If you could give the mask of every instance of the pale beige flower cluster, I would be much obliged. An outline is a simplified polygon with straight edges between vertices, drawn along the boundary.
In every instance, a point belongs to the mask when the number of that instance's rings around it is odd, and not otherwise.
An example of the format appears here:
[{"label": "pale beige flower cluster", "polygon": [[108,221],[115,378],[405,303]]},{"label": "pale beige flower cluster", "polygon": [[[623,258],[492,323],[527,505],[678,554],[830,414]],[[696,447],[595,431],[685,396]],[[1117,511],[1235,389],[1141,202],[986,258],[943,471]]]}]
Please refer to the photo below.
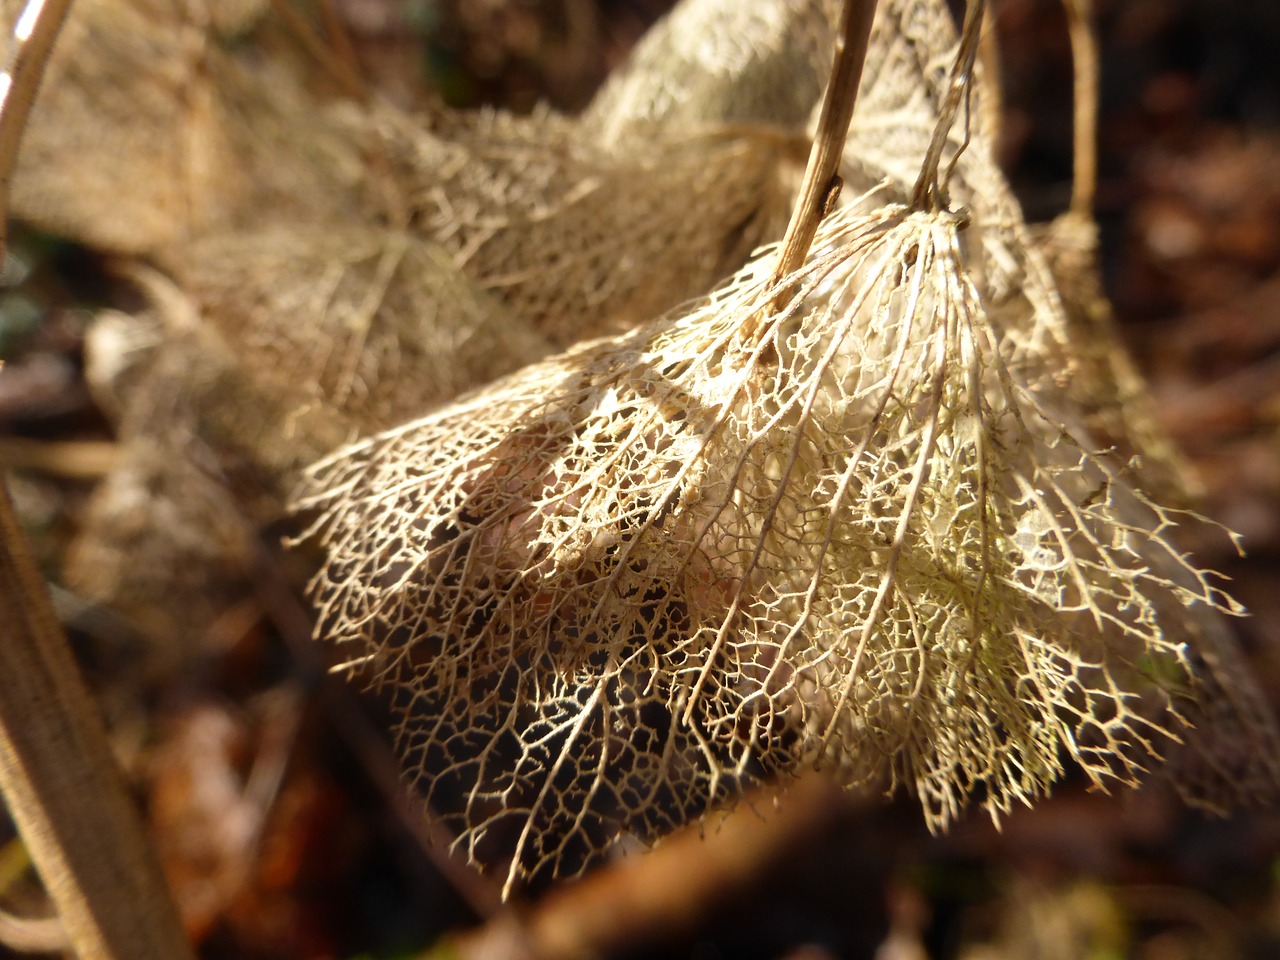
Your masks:
[{"label": "pale beige flower cluster", "polygon": [[[419,786],[478,861],[508,858],[507,888],[532,870],[568,871],[621,831],[650,839],[736,794],[747,781],[821,765],[850,785],[904,785],[918,795],[931,826],[945,827],[975,795],[994,815],[1043,795],[1071,763],[1099,786],[1129,783],[1188,739],[1187,783],[1202,801],[1273,791],[1277,772],[1276,729],[1218,618],[1239,608],[1174,546],[1173,529],[1186,515],[1153,503],[1142,491],[1142,465],[1118,456],[1090,412],[1114,386],[1077,375],[1078,330],[991,157],[981,124],[939,129],[955,36],[941,4],[887,3],[880,14],[847,160],[848,179],[868,186],[823,222],[804,266],[778,283],[772,246],[702,301],[633,331],[585,343],[322,460],[310,472],[294,506],[318,517],[312,530],[330,559],[314,584],[322,633],[346,652],[346,666],[386,690],[398,717],[398,741]],[[1208,717],[1257,749],[1231,761],[1196,748],[1190,723]],[[947,138],[928,191],[912,190],[933,137]]]}]

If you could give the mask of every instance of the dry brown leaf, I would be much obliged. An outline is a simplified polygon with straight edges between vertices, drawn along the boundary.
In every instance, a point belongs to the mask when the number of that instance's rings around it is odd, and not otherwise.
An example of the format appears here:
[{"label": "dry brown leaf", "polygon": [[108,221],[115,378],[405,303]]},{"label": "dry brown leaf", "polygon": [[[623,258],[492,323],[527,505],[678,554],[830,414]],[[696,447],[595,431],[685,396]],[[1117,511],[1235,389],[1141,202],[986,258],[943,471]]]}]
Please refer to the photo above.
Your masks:
[{"label": "dry brown leaf", "polygon": [[[303,209],[348,210],[361,169],[360,157],[336,120],[308,95],[292,72],[262,61],[250,67],[232,51],[259,20],[260,4],[223,0],[84,0],[73,7],[55,50],[25,138],[14,181],[13,214],[42,228],[107,251],[169,254],[171,245],[214,225],[235,223],[268,207],[281,213]],[[5,12],[13,16],[19,4],[8,3]]]}]

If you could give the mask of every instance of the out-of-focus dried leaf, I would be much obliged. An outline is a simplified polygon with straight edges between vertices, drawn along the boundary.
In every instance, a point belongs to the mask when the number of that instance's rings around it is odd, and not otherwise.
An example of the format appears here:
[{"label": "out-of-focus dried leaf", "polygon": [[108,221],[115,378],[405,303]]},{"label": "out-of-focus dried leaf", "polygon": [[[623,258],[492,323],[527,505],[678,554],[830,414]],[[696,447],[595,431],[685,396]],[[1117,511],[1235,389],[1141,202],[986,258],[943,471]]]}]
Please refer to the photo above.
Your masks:
[{"label": "out-of-focus dried leaf", "polygon": [[248,874],[263,813],[254,808],[245,788],[250,761],[250,733],[245,722],[220,705],[205,703],[189,706],[167,724],[160,747],[150,758],[150,814],[163,864],[189,936],[197,943],[204,938]]},{"label": "out-of-focus dried leaf", "polygon": [[623,67],[612,75],[583,116],[583,124],[608,144],[648,129],[688,130],[725,125],[760,125],[793,132],[803,130],[823,91],[832,62],[836,0],[762,0],[750,4],[728,0],[686,0],[650,30],[637,46]]},{"label": "out-of-focus dried leaf", "polygon": [[192,244],[188,264],[177,271],[182,287],[145,268],[134,272],[152,298],[163,338],[125,398],[127,411],[119,431],[129,453],[120,469],[97,491],[67,568],[68,580],[78,591],[150,623],[206,624],[245,569],[247,530],[279,518],[285,493],[302,466],[345,441],[400,420],[546,352],[546,344],[456,273],[445,253],[409,234],[384,228],[275,226],[250,234],[217,234]]},{"label": "out-of-focus dried leaf", "polygon": [[[55,51],[25,138],[14,181],[12,213],[45,229],[111,252],[168,254],[173,244],[214,225],[239,223],[263,210],[343,209],[362,170],[356,148],[289,72],[267,63],[255,63],[252,70],[234,54],[234,45],[259,19],[260,3],[216,0],[186,4],[173,0],[85,0],[74,5]],[[6,14],[14,15],[19,4],[7,3]]]},{"label": "out-of-focus dried leaf", "polygon": [[252,547],[226,490],[192,462],[177,457],[165,438],[130,443],[119,467],[99,485],[84,517],[83,530],[72,544],[63,567],[67,583],[88,599],[106,604],[138,623],[158,643],[152,668],[162,669],[184,658],[180,645],[189,644],[194,653],[202,630],[241,595],[237,587]]},{"label": "out-of-focus dried leaf", "polygon": [[[176,271],[178,285],[195,304],[209,336],[217,336],[231,374],[216,381],[196,361],[168,390],[186,395],[186,402],[198,410],[194,434],[220,454],[244,465],[244,483],[235,481],[236,470],[225,466],[237,494],[248,496],[255,488],[271,502],[252,516],[266,521],[278,516],[284,493],[304,464],[348,439],[393,424],[545,354],[547,342],[456,272],[445,252],[409,233],[377,227],[346,226],[315,230],[306,224],[275,223],[253,233],[217,234],[192,245],[188,264]],[[212,352],[191,350],[178,343],[168,350],[190,359]],[[155,415],[164,416],[160,401],[150,402]]]}]

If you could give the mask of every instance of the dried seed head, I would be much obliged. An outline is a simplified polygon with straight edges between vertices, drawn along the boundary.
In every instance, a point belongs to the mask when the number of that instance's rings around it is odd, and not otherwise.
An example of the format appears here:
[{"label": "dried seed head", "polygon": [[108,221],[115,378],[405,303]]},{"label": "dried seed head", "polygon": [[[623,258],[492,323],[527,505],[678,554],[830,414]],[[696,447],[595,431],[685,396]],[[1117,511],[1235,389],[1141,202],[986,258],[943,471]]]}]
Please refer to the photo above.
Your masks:
[{"label": "dried seed head", "polygon": [[301,467],[345,442],[402,420],[548,352],[545,342],[457,273],[445,252],[404,232],[382,228],[302,223],[212,236],[189,245],[187,262],[176,270],[178,283],[142,267],[132,271],[160,318],[150,328],[164,335],[130,376],[118,435],[128,451],[127,465],[96,491],[69,566],[68,582],[87,596],[156,625],[158,635],[186,636],[202,622],[211,597],[225,597],[244,568],[244,540],[246,525],[277,521]]},{"label": "dried seed head", "polygon": [[[1059,315],[1057,321],[1042,328],[1043,341],[1032,350],[1043,364],[1036,377],[1040,391],[1060,393],[1060,403],[1076,410],[1081,425],[1097,448],[1115,447],[1143,489],[1181,507],[1188,501],[1189,473],[1150,410],[1150,399],[1113,325],[1094,262],[1096,228],[1077,212],[1063,217],[1046,227],[1026,227],[1017,201],[994,159],[990,80],[978,65],[970,79],[962,121],[949,130],[943,164],[952,167],[946,185],[952,206],[967,211],[970,223],[971,270],[989,311],[1010,316],[1034,312]],[[887,177],[899,197],[907,199],[919,174],[918,158],[925,153],[947,94],[957,33],[944,3],[888,0],[880,9],[841,173],[850,184],[864,189]]]},{"label": "dried seed head", "polygon": [[464,274],[508,306],[513,314],[559,345],[640,323],[708,289],[742,264],[755,246],[779,232],[789,199],[781,170],[785,143],[771,131],[718,129],[685,134],[638,134],[607,148],[580,126],[547,113],[524,119],[489,112],[475,117],[438,118],[432,131],[421,129],[417,119],[383,111],[376,123],[394,180],[402,185],[404,209],[414,230],[447,248]]},{"label": "dried seed head", "polygon": [[[587,344],[321,462],[311,473],[296,506],[321,512],[315,530],[331,558],[315,584],[323,630],[393,692],[401,745],[428,796],[452,819],[473,855],[508,826],[509,886],[523,871],[577,867],[576,854],[622,828],[647,837],[728,794],[745,778],[821,762],[855,785],[888,776],[918,793],[931,825],[944,826],[978,790],[993,813],[1044,794],[1070,758],[1097,784],[1130,783],[1179,736],[1184,702],[1197,697],[1200,618],[1235,606],[1169,544],[1174,517],[1127,484],[1123,469],[1090,445],[1056,391],[1040,389],[1060,315],[1052,310],[992,311],[975,280],[962,217],[865,199],[824,223],[808,264],[785,282],[793,296],[775,312],[769,250],[702,306],[629,335]],[[1275,730],[1242,724],[1257,739]]]},{"label": "dried seed head", "polygon": [[840,4],[831,0],[761,0],[749,4],[731,0],[694,0],[680,4],[646,34],[623,66],[611,76],[583,116],[583,125],[608,144],[645,130],[689,130],[725,124],[765,125],[787,130],[802,130],[822,93],[832,62],[832,22]]}]

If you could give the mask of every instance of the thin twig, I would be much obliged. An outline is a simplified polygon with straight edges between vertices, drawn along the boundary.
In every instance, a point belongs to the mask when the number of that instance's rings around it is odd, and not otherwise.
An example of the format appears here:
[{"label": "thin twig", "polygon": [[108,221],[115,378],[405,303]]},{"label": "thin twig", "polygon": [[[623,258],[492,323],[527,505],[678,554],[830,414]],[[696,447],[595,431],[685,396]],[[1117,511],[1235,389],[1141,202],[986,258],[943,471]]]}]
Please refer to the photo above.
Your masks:
[{"label": "thin twig", "polygon": [[[117,769],[101,718],[80,676],[4,484],[0,483],[0,744],[0,784],[6,804],[58,912],[59,924],[76,955],[95,960],[183,960],[192,956],[153,849]],[[30,0],[14,27],[6,72],[0,76],[0,260],[6,247],[9,186],[25,126],[50,53],[71,0]]]},{"label": "thin twig", "polygon": [[347,95],[359,102],[366,102],[368,94],[363,80],[354,64],[349,62],[339,53],[330,48],[289,0],[269,0],[272,7],[314,60],[337,81]]},{"label": "thin twig", "polygon": [[341,64],[344,72],[355,84],[359,91],[358,100],[363,101],[367,98],[367,88],[361,68],[359,58],[347,27],[336,6],[335,0],[319,0],[317,6],[330,41],[330,48],[337,63]]},{"label": "thin twig", "polygon": [[779,283],[803,264],[821,221],[832,208],[841,184],[838,172],[850,123],[854,110],[877,4],[876,0],[844,0],[833,69],[821,107],[814,141],[799,196],[781,246],[773,282]]},{"label": "thin twig", "polygon": [[1070,211],[1092,222],[1097,186],[1097,132],[1100,65],[1097,35],[1092,14],[1092,0],[1064,0],[1074,68],[1074,111],[1073,184]]},{"label": "thin twig", "polygon": [[0,438],[0,468],[32,471],[70,479],[99,479],[114,470],[120,461],[120,446],[112,441],[45,441],[14,437]]},{"label": "thin twig", "polygon": [[960,41],[946,94],[939,110],[938,120],[913,193],[912,205],[917,209],[939,209],[945,205],[945,176],[940,176],[942,158],[953,127],[962,107],[967,108],[975,63],[980,44],[986,4],[984,0],[969,0],[961,32]]},{"label": "thin twig", "polygon": [[979,105],[983,128],[993,148],[997,145],[1001,137],[1004,113],[1004,103],[1001,62],[996,16],[989,7],[985,13],[979,48],[979,62],[984,74],[984,94]]},{"label": "thin twig", "polygon": [[0,909],[0,943],[11,950],[26,953],[53,953],[66,951],[71,945],[59,916],[32,918],[19,917]]},{"label": "thin twig", "polygon": [[15,24],[10,40],[10,49],[4,73],[0,75],[0,262],[7,249],[7,226],[10,186],[18,152],[32,105],[39,87],[48,58],[70,6],[71,0],[29,0]]}]

